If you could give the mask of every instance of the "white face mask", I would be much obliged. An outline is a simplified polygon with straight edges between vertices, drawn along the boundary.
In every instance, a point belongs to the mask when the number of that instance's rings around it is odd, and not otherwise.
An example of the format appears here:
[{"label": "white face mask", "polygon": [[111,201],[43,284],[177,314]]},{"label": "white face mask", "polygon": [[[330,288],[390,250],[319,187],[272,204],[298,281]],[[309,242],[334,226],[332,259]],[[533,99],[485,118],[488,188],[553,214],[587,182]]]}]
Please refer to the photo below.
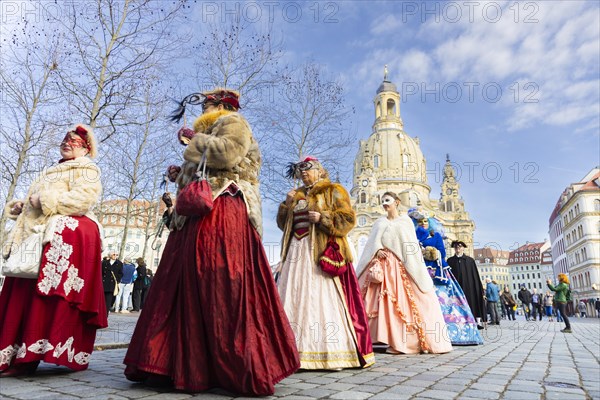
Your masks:
[{"label": "white face mask", "polygon": [[382,206],[385,205],[392,205],[395,201],[393,197],[389,196],[386,195],[385,197],[384,195],[381,201]]}]

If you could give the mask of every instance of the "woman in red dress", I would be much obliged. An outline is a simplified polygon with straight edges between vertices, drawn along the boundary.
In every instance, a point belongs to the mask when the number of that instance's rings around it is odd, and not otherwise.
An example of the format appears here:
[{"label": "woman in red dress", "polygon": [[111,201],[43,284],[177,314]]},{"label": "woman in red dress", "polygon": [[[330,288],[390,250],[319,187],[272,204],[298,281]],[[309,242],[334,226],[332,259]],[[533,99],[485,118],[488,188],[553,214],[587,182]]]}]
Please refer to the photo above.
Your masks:
[{"label": "woman in red dress", "polygon": [[188,392],[197,392],[216,387],[247,395],[268,395],[274,393],[274,384],[298,370],[299,362],[293,333],[281,304],[260,237],[262,220],[258,176],[260,165],[259,149],[247,122],[237,111],[239,107],[239,93],[221,89],[189,96],[202,103],[204,113],[194,122],[194,132],[186,131],[187,148],[184,153],[185,161],[181,168],[175,167],[179,191],[191,181],[204,154],[214,205],[208,216],[186,217],[173,212],[168,241],[124,360],[126,377],[133,381],[167,384]]},{"label": "woman in red dress", "polygon": [[45,169],[37,180],[32,183],[25,199],[8,202],[5,212],[16,221],[3,248],[4,259],[15,255],[21,244],[41,225],[45,230],[40,270],[37,279],[6,277],[0,296],[0,366],[1,376],[14,376],[34,373],[40,361],[66,366],[75,371],[87,369],[94,344],[97,329],[107,327],[107,322],[100,264],[101,258],[101,246],[99,226],[91,210],[101,194],[100,171],[90,157],[96,157],[96,144],[91,128],[84,125],[78,125],[68,132],[60,146],[61,159],[58,164]]}]

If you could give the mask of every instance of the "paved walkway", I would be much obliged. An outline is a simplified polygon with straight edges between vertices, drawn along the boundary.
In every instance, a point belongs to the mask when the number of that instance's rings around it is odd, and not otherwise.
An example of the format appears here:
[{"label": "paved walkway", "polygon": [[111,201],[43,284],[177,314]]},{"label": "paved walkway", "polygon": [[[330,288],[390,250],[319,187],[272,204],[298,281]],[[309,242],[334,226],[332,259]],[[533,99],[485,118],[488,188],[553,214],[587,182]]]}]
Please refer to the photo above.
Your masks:
[{"label": "paved walkway", "polygon": [[[455,347],[453,352],[442,355],[399,355],[377,354],[377,363],[367,370],[344,370],[339,372],[317,371],[297,373],[278,384],[275,395],[267,398],[304,399],[324,398],[335,399],[557,399],[565,400],[600,399],[600,318],[579,319],[572,318],[573,334],[561,334],[562,323],[513,321],[502,321],[501,326],[490,326],[484,333],[485,344],[481,346]],[[0,399],[79,399],[83,398],[104,399],[182,399],[193,398],[222,400],[240,398],[219,389],[195,395],[146,387],[126,380],[123,373],[124,344],[130,337],[137,318],[136,314],[117,314],[110,317],[110,328],[99,332],[97,346],[108,350],[94,352],[88,371],[71,373],[64,368],[42,364],[34,377],[0,379]]]}]

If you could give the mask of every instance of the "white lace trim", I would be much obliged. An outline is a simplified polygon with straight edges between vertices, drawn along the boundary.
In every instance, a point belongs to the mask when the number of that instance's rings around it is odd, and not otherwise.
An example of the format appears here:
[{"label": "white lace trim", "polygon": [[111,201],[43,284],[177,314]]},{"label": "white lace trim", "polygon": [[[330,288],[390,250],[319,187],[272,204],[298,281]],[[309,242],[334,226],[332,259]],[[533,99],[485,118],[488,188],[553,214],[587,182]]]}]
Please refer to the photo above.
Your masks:
[{"label": "white lace trim", "polygon": [[73,252],[73,246],[63,242],[61,234],[66,227],[73,231],[78,227],[80,221],[68,216],[62,216],[56,221],[55,232],[47,252],[46,253],[47,262],[44,268],[42,269],[43,277],[38,284],[39,291],[47,295],[51,289],[56,289],[60,284],[63,279],[64,272],[68,270],[68,277],[64,282],[63,286],[66,296],[73,290],[80,292],[85,283],[83,279],[78,276],[79,270],[70,262],[70,258]]},{"label": "white lace trim", "polygon": [[81,352],[75,353],[75,349],[73,347],[74,338],[70,336],[64,344],[59,343],[54,346],[46,339],[41,339],[28,346],[24,342],[22,345],[16,344],[7,347],[0,351],[0,366],[9,364],[13,358],[24,358],[29,351],[35,354],[44,354],[53,350],[53,357],[59,359],[66,351],[67,355],[67,360],[70,362],[74,362],[80,365],[88,365],[91,354],[86,352]]}]

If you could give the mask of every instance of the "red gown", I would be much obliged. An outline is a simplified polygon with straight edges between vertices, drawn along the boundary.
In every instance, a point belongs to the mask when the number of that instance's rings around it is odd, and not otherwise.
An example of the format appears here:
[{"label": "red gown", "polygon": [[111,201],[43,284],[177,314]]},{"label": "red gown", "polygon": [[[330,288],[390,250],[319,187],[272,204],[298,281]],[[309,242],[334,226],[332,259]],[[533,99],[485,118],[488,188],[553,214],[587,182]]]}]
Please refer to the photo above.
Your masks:
[{"label": "red gown", "polygon": [[266,256],[257,231],[251,226],[241,193],[232,186],[215,200],[213,210],[204,218],[189,218],[181,231],[171,232],[146,302],[137,324],[124,362],[127,366],[125,374],[129,380],[142,381],[155,374],[170,378],[177,389],[196,392],[218,387],[238,393],[253,395],[268,395],[274,393],[274,385],[297,370],[300,364],[293,333],[280,301]]},{"label": "red gown", "polygon": [[63,216],[58,219],[52,241],[44,246],[40,271],[38,280],[6,277],[0,297],[0,370],[5,370],[12,365],[41,361],[65,366],[75,371],[87,369],[94,344],[97,329],[108,327],[101,273],[101,248],[100,237],[97,225],[87,217]]}]

